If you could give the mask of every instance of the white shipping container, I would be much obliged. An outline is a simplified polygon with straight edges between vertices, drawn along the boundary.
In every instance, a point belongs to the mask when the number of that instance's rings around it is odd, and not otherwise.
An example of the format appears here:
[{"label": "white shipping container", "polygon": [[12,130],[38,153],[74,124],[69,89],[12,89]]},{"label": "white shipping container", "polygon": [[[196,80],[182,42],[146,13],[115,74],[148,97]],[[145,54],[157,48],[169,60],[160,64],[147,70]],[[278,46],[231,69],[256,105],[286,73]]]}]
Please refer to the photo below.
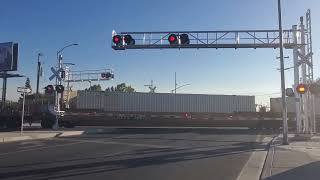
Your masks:
[{"label": "white shipping container", "polygon": [[77,109],[91,109],[102,110],[110,112],[192,112],[215,113],[245,112],[255,112],[255,96],[219,95],[191,94],[181,94],[159,93],[142,93],[138,92],[132,93],[110,92],[97,92],[79,91],[77,101]]}]

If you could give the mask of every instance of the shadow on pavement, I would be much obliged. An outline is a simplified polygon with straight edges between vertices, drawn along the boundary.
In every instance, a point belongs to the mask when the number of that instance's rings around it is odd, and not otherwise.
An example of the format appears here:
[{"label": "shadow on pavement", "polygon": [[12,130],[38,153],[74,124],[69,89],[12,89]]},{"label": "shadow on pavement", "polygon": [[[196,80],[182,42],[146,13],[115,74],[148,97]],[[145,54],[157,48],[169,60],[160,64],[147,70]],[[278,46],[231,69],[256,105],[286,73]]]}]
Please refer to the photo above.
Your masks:
[{"label": "shadow on pavement", "polygon": [[311,180],[319,180],[320,178],[320,161],[316,161],[318,162],[313,162],[296,168],[280,173],[269,177],[264,179],[265,180],[304,180],[302,179]]},{"label": "shadow on pavement", "polygon": [[222,134],[225,135],[252,135],[257,134],[266,135],[270,135],[279,133],[279,131],[277,130],[262,130],[242,129],[231,129],[225,128],[227,129],[220,129],[208,128],[210,129],[202,128],[167,128],[169,129],[161,128],[117,128],[112,131],[101,132],[97,132],[97,134],[167,134],[188,133],[193,133],[205,135],[211,135],[209,134],[216,135]]},{"label": "shadow on pavement", "polygon": [[[247,143],[236,143],[228,147],[216,149],[205,148],[185,149],[172,149],[168,148],[150,149],[141,150],[136,152],[120,154],[113,156],[103,156],[92,158],[88,158],[72,160],[64,160],[67,161],[73,161],[72,164],[53,164],[58,163],[62,162],[48,162],[39,164],[25,164],[15,168],[14,172],[0,172],[0,179],[13,178],[22,178],[42,180],[49,179],[61,178],[107,172],[140,167],[158,165],[188,161],[204,159],[222,156],[226,156],[250,152],[254,151],[254,148],[265,148],[265,146],[258,143]],[[41,165],[49,165],[51,167],[41,167]],[[32,168],[28,169],[28,166],[33,166]],[[16,170],[20,168],[22,170]],[[38,167],[34,168],[35,165]],[[78,161],[82,160],[82,162]]]}]

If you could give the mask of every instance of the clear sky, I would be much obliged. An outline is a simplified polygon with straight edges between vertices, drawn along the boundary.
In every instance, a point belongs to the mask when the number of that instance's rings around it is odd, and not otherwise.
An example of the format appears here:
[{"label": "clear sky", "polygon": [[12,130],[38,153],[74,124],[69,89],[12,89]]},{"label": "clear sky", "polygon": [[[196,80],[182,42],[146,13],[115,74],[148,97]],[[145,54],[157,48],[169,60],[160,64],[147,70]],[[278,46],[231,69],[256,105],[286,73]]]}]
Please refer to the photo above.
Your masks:
[{"label": "clear sky", "polygon": [[[35,89],[37,53],[42,51],[45,71],[45,75],[41,80],[41,88],[50,83],[48,79],[51,73],[48,69],[56,64],[56,51],[70,43],[79,43],[79,46],[68,48],[63,53],[65,61],[75,63],[74,70],[112,68],[115,72],[115,80],[101,83],[104,88],[123,82],[131,85],[138,91],[149,91],[142,85],[150,83],[151,78],[157,87],[157,92],[170,92],[174,87],[174,72],[177,71],[178,84],[191,83],[177,92],[182,93],[234,94],[247,95],[257,95],[256,103],[267,103],[269,95],[280,91],[280,73],[276,70],[279,66],[279,62],[275,58],[279,55],[279,50],[267,49],[217,49],[151,50],[138,50],[114,51],[111,47],[111,33],[113,29],[117,31],[148,31],[191,30],[235,30],[258,29],[277,29],[277,0],[199,0],[195,1],[177,0],[61,0],[0,0],[0,42],[14,41],[19,43],[20,49],[18,72],[31,78],[31,86]],[[320,0],[283,0],[283,25],[286,30],[299,23],[299,17],[305,13],[307,9],[311,8],[313,20],[313,40],[315,67],[315,75],[319,78],[319,65],[320,27],[319,23],[320,11]],[[16,86],[24,86],[25,78],[9,80],[8,99],[17,99]],[[288,86],[293,84],[292,70],[285,73]],[[285,55],[290,57],[286,62],[286,67],[292,66],[292,51],[286,50]],[[75,90],[87,87],[89,83],[73,84]]]}]

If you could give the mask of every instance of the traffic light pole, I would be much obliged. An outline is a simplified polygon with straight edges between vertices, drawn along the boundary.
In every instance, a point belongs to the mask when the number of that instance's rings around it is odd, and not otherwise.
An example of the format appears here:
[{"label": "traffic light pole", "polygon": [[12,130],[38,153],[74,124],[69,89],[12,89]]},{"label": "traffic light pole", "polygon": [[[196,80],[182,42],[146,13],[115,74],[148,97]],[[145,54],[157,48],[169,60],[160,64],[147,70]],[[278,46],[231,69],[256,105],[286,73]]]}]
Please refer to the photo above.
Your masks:
[{"label": "traffic light pole", "polygon": [[[59,124],[60,110],[60,101],[59,94],[55,89],[55,105],[56,117],[56,121],[54,125],[53,129],[57,130],[59,128]],[[58,61],[57,67],[57,71],[62,67],[62,63],[61,65],[62,59],[61,61],[62,57],[59,53],[62,51],[58,51],[57,54],[57,63]],[[60,82],[56,76],[56,80],[55,87],[56,87],[61,84],[61,80]]]},{"label": "traffic light pole", "polygon": [[281,4],[281,0],[278,0],[278,10],[279,28],[279,32],[280,38],[279,36],[280,50],[280,62],[281,80],[281,85],[282,103],[282,109],[283,127],[283,144],[285,145],[289,144],[288,139],[288,134],[287,115],[287,108],[285,86],[285,80],[284,61],[284,57],[283,50],[284,52],[283,41],[283,34],[282,21]]}]

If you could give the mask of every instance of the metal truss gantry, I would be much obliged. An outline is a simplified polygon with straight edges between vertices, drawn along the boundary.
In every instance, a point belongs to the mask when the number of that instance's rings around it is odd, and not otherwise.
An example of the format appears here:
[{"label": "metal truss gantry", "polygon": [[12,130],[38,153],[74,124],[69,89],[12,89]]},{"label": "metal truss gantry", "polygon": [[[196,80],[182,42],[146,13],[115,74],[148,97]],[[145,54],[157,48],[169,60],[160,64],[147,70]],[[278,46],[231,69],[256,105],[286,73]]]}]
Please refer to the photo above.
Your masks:
[{"label": "metal truss gantry", "polygon": [[[112,42],[111,47],[116,50],[137,49],[168,49],[172,48],[179,49],[191,48],[195,49],[204,48],[235,48],[233,49],[242,48],[275,48],[273,49],[280,48],[280,30],[237,30],[233,31],[174,31],[152,32],[122,32],[117,34],[114,30],[112,33],[112,38],[116,35],[124,36],[127,35],[131,35],[135,42],[134,44],[126,44],[124,41],[118,45]],[[313,75],[313,59],[311,25],[311,14],[309,9],[306,14],[306,27],[303,23],[303,17],[300,17],[300,25],[295,25],[290,29],[284,30],[282,31],[284,48],[293,50],[294,76],[294,90],[301,83],[306,84],[310,84],[314,82]],[[303,95],[301,95],[295,91],[296,107],[296,111],[297,133],[316,133],[315,108],[315,97],[309,92]],[[190,41],[186,44],[176,43],[178,44],[171,44],[167,41],[170,34],[175,34],[178,36],[182,34],[187,34]]]},{"label": "metal truss gantry", "polygon": [[[99,70],[92,70],[74,71],[66,71],[65,82],[78,82],[95,81],[101,81],[114,79],[113,78],[113,71],[110,69],[101,69]],[[104,73],[110,73],[112,76],[111,76],[107,78],[100,76]]]},{"label": "metal truss gantry", "polygon": [[[67,66],[63,69],[65,69],[65,75],[64,82],[67,83],[66,106],[68,109],[70,106],[70,83],[85,82],[89,82],[91,88],[91,82],[96,81],[102,81],[111,80],[114,78],[114,74],[112,70],[110,69],[91,70],[75,71],[71,71],[69,66]],[[107,74],[110,76],[102,76],[102,74]]]},{"label": "metal truss gantry", "polygon": [[[135,45],[116,45],[112,43],[112,48],[116,50],[135,49],[151,49],[174,48],[236,48],[279,48],[279,38],[280,38],[278,30],[241,30],[237,31],[179,31],[157,32],[122,32],[118,35],[124,35],[128,34],[132,35],[135,40]],[[170,34],[186,34],[189,36],[190,42],[189,44],[169,44],[167,39]],[[284,47],[288,49],[292,49],[296,45],[293,41],[293,30],[284,30],[283,33]],[[113,36],[117,33],[113,32]]]}]

